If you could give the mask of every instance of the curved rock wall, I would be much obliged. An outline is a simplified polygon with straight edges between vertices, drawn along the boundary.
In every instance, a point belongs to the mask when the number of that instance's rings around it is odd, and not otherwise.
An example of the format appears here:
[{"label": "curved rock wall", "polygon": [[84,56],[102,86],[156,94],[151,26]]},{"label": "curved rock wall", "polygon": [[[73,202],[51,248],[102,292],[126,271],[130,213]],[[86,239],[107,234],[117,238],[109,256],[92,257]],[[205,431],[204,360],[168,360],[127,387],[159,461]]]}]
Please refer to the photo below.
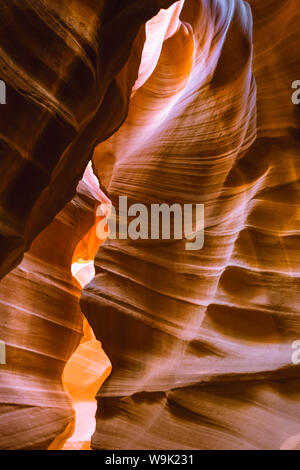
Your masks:
[{"label": "curved rock wall", "polygon": [[[0,401],[0,447],[18,449],[44,449],[63,431],[73,418],[70,399],[62,388],[61,377],[64,366],[81,339],[82,315],[78,307],[79,287],[71,275],[72,258],[76,247],[94,222],[94,207],[80,209],[80,204],[91,206],[91,202],[79,203],[76,188],[96,144],[110,135],[119,127],[126,116],[131,89],[136,79],[144,42],[144,23],[163,7],[169,7],[175,0],[142,0],[129,2],[88,0],[73,0],[68,2],[39,0],[10,0],[0,10],[0,77],[6,87],[6,106],[1,105],[0,120],[0,251],[0,279],[15,268],[1,283],[1,300],[0,322],[1,341],[6,341],[7,365],[1,366]],[[23,253],[28,250],[33,240],[44,229],[21,264]],[[85,218],[90,211],[88,227]]]},{"label": "curved rock wall", "polygon": [[0,182],[0,279],[20,262],[24,251],[28,250],[33,239],[75,195],[76,187],[83,174],[95,144],[105,139],[119,127],[126,115],[130,93],[137,75],[144,39],[144,23],[159,11],[160,7],[169,7],[175,0],[135,0],[127,2],[89,0],[53,1],[10,0],[0,10],[0,48],[0,77],[7,85],[7,105],[1,106],[0,129],[1,174],[6,176]]},{"label": "curved rock wall", "polygon": [[[186,0],[178,27],[168,38],[160,37],[160,56],[152,48],[155,67],[147,79],[138,81],[130,103],[129,115],[120,130],[95,150],[94,163],[100,181],[115,204],[119,195],[127,195],[131,203],[205,203],[205,241],[202,251],[186,251],[184,242],[114,240],[106,241],[99,251],[96,260],[96,276],[82,293],[81,306],[112,363],[113,372],[98,394],[97,428],[91,445],[97,449],[277,449],[292,436],[299,434],[300,423],[299,404],[300,392],[299,369],[291,363],[292,342],[299,337],[299,225],[297,216],[299,204],[299,122],[296,108],[291,101],[291,82],[296,79],[299,65],[295,52],[299,44],[299,29],[291,1],[250,2],[254,13],[254,36],[252,36],[252,14],[248,4],[240,0],[216,1]],[[155,44],[156,32],[149,30],[147,41]]]},{"label": "curved rock wall", "polygon": [[[292,82],[298,79],[300,35],[294,0],[179,0],[72,0],[65,2],[58,0],[11,0],[0,8],[0,78],[7,84],[7,104],[0,108],[0,268],[0,317],[0,340],[7,342],[7,365],[0,365],[0,449],[43,449],[62,446],[73,430],[74,414],[70,397],[64,390],[61,378],[66,361],[65,382],[79,403],[100,384],[98,362],[91,371],[83,369],[87,358],[92,365],[99,342],[89,349],[93,336],[80,345],[83,319],[79,306],[80,287],[70,273],[73,262],[91,260],[97,247],[94,222],[95,196],[88,183],[78,183],[92,155],[93,167],[106,194],[117,208],[118,196],[128,196],[129,203],[205,204],[205,242],[201,251],[185,251],[185,240],[107,240],[96,254],[96,275],[82,293],[81,308],[112,363],[112,373],[98,393],[97,427],[91,444],[94,449],[274,449],[299,448],[300,420],[299,405],[300,391],[299,368],[292,361],[292,342],[300,338],[299,305],[299,107],[291,103]],[[87,390],[75,389],[71,367],[87,377]],[[74,448],[87,448],[89,443],[75,441]]]},{"label": "curved rock wall", "polygon": [[80,183],[77,195],[54,220],[35,240],[30,250],[25,256],[21,264],[5,277],[0,284],[0,303],[1,307],[0,324],[1,338],[6,344],[6,365],[0,366],[0,449],[46,449],[53,439],[64,430],[73,419],[72,401],[62,386],[61,377],[65,364],[81,341],[83,316],[79,307],[80,287],[71,274],[71,266],[73,254],[78,243],[94,223],[93,199],[85,183]]}]

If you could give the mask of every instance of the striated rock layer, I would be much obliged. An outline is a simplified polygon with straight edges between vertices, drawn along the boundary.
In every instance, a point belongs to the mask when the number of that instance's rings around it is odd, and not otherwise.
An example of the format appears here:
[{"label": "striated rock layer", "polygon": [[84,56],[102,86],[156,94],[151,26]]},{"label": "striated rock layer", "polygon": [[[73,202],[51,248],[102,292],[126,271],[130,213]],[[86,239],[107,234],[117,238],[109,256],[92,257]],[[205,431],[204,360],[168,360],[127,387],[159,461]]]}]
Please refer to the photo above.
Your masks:
[{"label": "striated rock layer", "polygon": [[0,183],[0,278],[18,264],[34,238],[54,217],[75,194],[77,184],[81,178],[95,145],[109,136],[120,126],[126,115],[131,90],[136,78],[144,41],[144,23],[163,7],[168,7],[176,0],[133,0],[129,2],[114,0],[71,0],[67,2],[42,0],[9,0],[0,10],[0,79],[5,81],[7,89],[7,105],[1,106],[0,121],[0,148],[1,156],[0,173],[5,176]]},{"label": "striated rock layer", "polygon": [[[291,102],[291,82],[297,78],[300,33],[292,1],[252,1],[255,33],[252,37],[252,14],[249,4],[240,0],[185,0],[179,20],[178,9],[170,19],[163,15],[147,24],[147,37],[139,77],[134,88],[127,119],[118,132],[96,148],[93,160],[97,174],[110,199],[117,205],[118,196],[127,195],[131,203],[205,203],[205,244],[201,251],[185,251],[185,241],[107,240],[99,250],[96,259],[96,276],[84,290],[81,299],[81,307],[112,363],[112,373],[98,394],[97,428],[91,444],[96,449],[276,449],[296,444],[300,429],[300,368],[292,363],[292,342],[300,336],[299,305],[299,110]],[[178,25],[169,34],[165,22]]]},{"label": "striated rock layer", "polygon": [[[81,188],[75,197],[76,187],[90,158],[95,145],[109,136],[120,126],[126,115],[132,87],[136,79],[145,37],[143,24],[163,7],[169,7],[174,0],[141,0],[128,2],[88,0],[72,0],[68,2],[39,0],[11,1],[0,9],[0,78],[6,83],[7,105],[1,106],[0,121],[0,169],[2,177],[0,183],[0,278],[16,267],[1,283],[0,337],[7,345],[7,364],[0,369],[0,448],[25,449],[45,449],[57,436],[71,428],[70,423],[73,419],[71,400],[62,387],[61,377],[64,366],[78,345],[82,334],[82,315],[78,306],[80,287],[71,274],[74,252],[82,238],[88,241],[87,252],[94,252],[96,239],[90,240],[89,233],[94,234],[94,195],[85,196],[86,189]],[[34,238],[30,251],[21,264],[23,252],[28,250]]]},{"label": "striated rock layer", "polygon": [[[299,449],[300,421],[300,367],[292,363],[292,342],[300,338],[299,305],[299,108],[291,103],[292,82],[298,79],[300,36],[294,0],[178,0],[71,0],[65,3],[58,0],[11,0],[0,9],[0,79],[7,83],[7,105],[1,106],[0,127],[0,278],[0,340],[7,344],[7,364],[0,367],[0,449],[60,449],[75,429],[65,448],[89,448],[88,433],[92,431],[93,396],[111,367],[100,346],[99,340],[112,363],[112,373],[98,393],[97,426],[91,444],[96,449]],[[96,276],[91,262],[101,241],[96,236],[95,207],[109,198],[117,208],[118,196],[128,196],[129,203],[205,203],[205,243],[200,251],[186,251],[185,240],[107,240],[96,254]],[[93,168],[107,197],[99,193],[87,177],[77,186],[92,155]],[[79,308],[81,285],[91,276],[95,278],[84,288]],[[85,322],[84,335],[82,310],[93,330]]]},{"label": "striated rock layer", "polygon": [[0,303],[1,307],[0,324],[1,338],[6,344],[6,364],[0,367],[0,449],[46,449],[56,436],[64,431],[74,418],[71,398],[65,391],[61,382],[62,373],[66,363],[80,342],[82,335],[83,316],[79,307],[79,299],[81,288],[72,275],[70,267],[76,246],[94,223],[94,198],[83,181],[79,186],[77,195],[54,220],[36,239],[20,265],[5,277],[0,284]]}]

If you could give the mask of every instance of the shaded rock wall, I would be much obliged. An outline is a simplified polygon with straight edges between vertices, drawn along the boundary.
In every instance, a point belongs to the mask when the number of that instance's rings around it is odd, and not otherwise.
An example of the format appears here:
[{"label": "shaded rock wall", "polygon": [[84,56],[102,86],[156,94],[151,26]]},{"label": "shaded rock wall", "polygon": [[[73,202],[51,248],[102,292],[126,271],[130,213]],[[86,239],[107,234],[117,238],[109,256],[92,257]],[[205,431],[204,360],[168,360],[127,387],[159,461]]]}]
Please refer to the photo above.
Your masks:
[{"label": "shaded rock wall", "polygon": [[0,48],[0,78],[5,81],[7,88],[7,105],[1,107],[0,120],[0,142],[1,162],[0,171],[3,176],[0,185],[0,278],[20,262],[23,252],[28,250],[33,239],[54,217],[75,194],[76,187],[90,158],[94,145],[113,133],[121,124],[126,115],[129,97],[136,77],[144,40],[142,24],[159,11],[161,6],[170,6],[175,0],[134,0],[130,2],[87,0],[74,0],[66,2],[41,0],[33,1],[11,0],[0,8]]},{"label": "shaded rock wall", "polygon": [[29,253],[26,254],[21,264],[5,277],[0,284],[0,303],[1,307],[0,324],[1,338],[6,344],[6,364],[0,367],[0,449],[46,449],[53,439],[65,429],[73,420],[72,402],[62,386],[61,377],[65,364],[78,345],[82,336],[83,316],[79,307],[79,299],[81,288],[71,274],[72,259],[76,246],[94,223],[94,201],[85,184],[80,182],[77,195],[54,220],[35,240]]},{"label": "shaded rock wall", "polygon": [[[1,340],[7,343],[7,365],[1,366],[0,397],[0,447],[16,449],[44,449],[71,424],[73,414],[70,398],[62,388],[61,377],[64,366],[79,343],[82,333],[82,315],[78,306],[80,287],[70,274],[75,249],[94,223],[94,198],[82,184],[76,197],[76,187],[91,156],[94,146],[116,130],[126,116],[131,89],[136,78],[144,41],[144,23],[162,7],[169,7],[174,1],[159,0],[131,2],[74,0],[68,2],[43,0],[19,2],[12,0],[0,8],[0,76],[6,85],[7,105],[1,106],[0,121],[0,272],[1,278],[19,264],[1,283],[0,292],[1,301],[0,320]],[[44,228],[21,263],[24,251],[28,250],[33,240]],[[86,248],[93,251],[95,242]]]},{"label": "shaded rock wall", "polygon": [[82,316],[78,303],[81,289],[70,273],[75,254],[89,258],[96,246],[86,234],[94,234],[94,195],[82,184],[75,189],[92,154],[94,169],[107,195],[116,204],[119,195],[127,195],[131,203],[205,203],[205,243],[202,251],[185,251],[185,241],[106,241],[96,257],[96,278],[84,289],[80,305],[112,363],[113,372],[98,394],[97,428],[91,445],[97,449],[271,449],[299,447],[300,416],[299,411],[300,386],[298,366],[292,364],[292,341],[299,338],[299,108],[291,103],[291,83],[298,78],[300,34],[293,0],[251,0],[249,4],[241,0],[182,0],[153,18],[146,26],[146,44],[143,24],[161,9],[172,6],[173,0],[98,1],[94,0],[10,1],[0,9],[0,78],[7,83],[7,103],[0,112],[0,276],[5,276],[0,285],[0,339],[7,343],[7,365],[0,367],[0,449],[46,449],[59,435],[61,440],[70,434],[74,416],[70,399],[61,385],[62,370],[82,338]]}]

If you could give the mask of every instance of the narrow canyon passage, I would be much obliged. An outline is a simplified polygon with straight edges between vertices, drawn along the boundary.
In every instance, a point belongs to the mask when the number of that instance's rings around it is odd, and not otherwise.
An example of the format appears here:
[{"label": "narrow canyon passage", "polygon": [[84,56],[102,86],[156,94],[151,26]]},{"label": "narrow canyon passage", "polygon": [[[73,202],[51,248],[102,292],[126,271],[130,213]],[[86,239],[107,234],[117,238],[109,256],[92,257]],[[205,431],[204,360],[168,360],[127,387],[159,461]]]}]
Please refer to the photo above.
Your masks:
[{"label": "narrow canyon passage", "polygon": [[[10,0],[0,11],[0,78],[6,86],[6,103],[0,106],[0,177],[0,344],[5,347],[5,363],[0,365],[0,449],[58,450],[209,450],[300,449],[300,377],[298,356],[294,346],[300,339],[300,209],[300,114],[295,83],[300,83],[300,28],[293,0],[115,0],[25,1]],[[125,196],[132,214],[141,203],[150,212],[154,205],[204,205],[204,245],[192,252],[186,248],[186,237],[153,237],[135,237],[127,236],[99,236],[98,224],[107,218],[97,208],[102,205],[116,207],[116,221],[120,220],[119,198]]]},{"label": "narrow canyon passage", "polygon": [[76,196],[57,216],[54,220],[36,239],[20,265],[5,277],[0,284],[1,322],[1,335],[6,344],[6,364],[1,366],[0,395],[0,420],[1,430],[0,447],[4,449],[47,449],[56,437],[66,430],[74,420],[73,405],[70,397],[65,391],[61,379],[65,365],[77,347],[82,337],[83,316],[79,307],[80,286],[74,279],[71,272],[72,259],[76,247],[94,223],[94,200],[89,194],[87,186],[80,182]]},{"label": "narrow canyon passage", "polygon": [[[83,318],[83,335],[80,344],[68,361],[64,369],[62,377],[62,383],[71,397],[75,414],[74,419],[63,432],[51,444],[48,450],[90,450],[91,437],[95,429],[95,419],[97,404],[95,397],[102,384],[111,372],[111,363],[102,348],[101,344],[96,338],[87,320]],[[93,173],[91,163],[86,168],[81,184],[88,188],[90,197],[94,197],[95,216],[93,224],[83,238],[77,245],[74,252],[70,268],[74,277],[82,289],[93,279],[95,273],[94,264],[95,255],[104,240],[98,238],[96,231],[98,222],[105,217],[96,217],[98,206],[111,203],[99,188],[99,184]]]},{"label": "narrow canyon passage", "polygon": [[[283,11],[290,29],[296,28],[290,3],[276,10],[260,25],[266,9],[254,2],[254,44],[252,32],[252,11],[246,2],[186,2],[176,29],[166,38],[149,26],[145,49],[145,65],[141,64],[141,78],[137,80],[126,120],[117,133],[96,148],[93,158],[95,170],[110,199],[116,204],[120,195],[128,196],[129,204],[179,204],[200,202],[205,204],[205,241],[202,251],[186,252],[184,241],[144,240],[107,240],[96,256],[96,276],[82,291],[81,307],[113,364],[113,371],[98,393],[97,428],[92,440],[93,449],[271,449],[284,447],[286,442],[297,442],[300,426],[299,402],[300,396],[299,371],[291,359],[293,341],[299,334],[299,239],[297,211],[299,204],[299,143],[286,125],[285,115],[297,127],[292,101],[275,82],[278,98],[271,115],[267,103],[269,93],[259,58],[261,35],[281,21]],[[290,61],[289,77],[291,85],[295,66],[292,47],[289,56],[277,51],[265,61],[275,68],[274,62]],[[145,77],[142,73],[147,64],[152,73]],[[286,39],[282,35],[283,49]]]},{"label": "narrow canyon passage", "polygon": [[90,440],[95,427],[96,393],[111,370],[111,365],[78,306],[82,287],[94,276],[93,260],[96,252],[103,241],[96,236],[96,207],[107,200],[100,188],[89,164],[78,187],[76,196],[37,238],[21,264],[0,283],[1,333],[6,345],[6,364],[1,366],[0,397],[0,424],[7,432],[0,437],[0,448],[56,450],[87,450],[90,446]]}]

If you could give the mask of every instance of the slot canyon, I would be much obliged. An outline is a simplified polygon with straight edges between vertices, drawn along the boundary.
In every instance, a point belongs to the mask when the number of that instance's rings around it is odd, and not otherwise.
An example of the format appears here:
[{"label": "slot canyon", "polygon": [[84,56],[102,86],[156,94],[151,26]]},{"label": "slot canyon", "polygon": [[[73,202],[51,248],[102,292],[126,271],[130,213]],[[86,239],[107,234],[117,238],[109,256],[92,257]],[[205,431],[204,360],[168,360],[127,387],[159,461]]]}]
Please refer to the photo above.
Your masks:
[{"label": "slot canyon", "polygon": [[[8,0],[0,5],[0,79],[6,94],[0,105],[0,340],[5,349],[5,361],[0,361],[0,450],[192,450],[300,450],[300,356],[293,346],[300,343],[300,103],[300,25],[294,0],[22,0]],[[185,234],[179,239],[110,236],[111,208],[116,208],[115,220],[120,220],[119,199],[123,195],[131,206],[204,204],[204,244],[200,250],[187,250]],[[104,236],[99,235],[99,223],[106,227]]]}]

